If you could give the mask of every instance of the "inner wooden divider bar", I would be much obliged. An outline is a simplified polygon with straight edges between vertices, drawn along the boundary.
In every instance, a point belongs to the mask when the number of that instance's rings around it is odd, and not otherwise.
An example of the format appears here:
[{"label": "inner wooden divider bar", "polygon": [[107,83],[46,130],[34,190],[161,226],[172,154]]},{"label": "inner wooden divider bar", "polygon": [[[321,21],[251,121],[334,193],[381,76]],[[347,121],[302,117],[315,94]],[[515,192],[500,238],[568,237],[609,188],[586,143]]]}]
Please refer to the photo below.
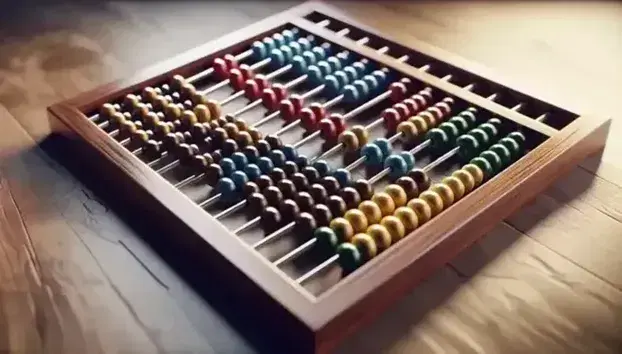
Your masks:
[{"label": "inner wooden divider bar", "polygon": [[465,90],[451,83],[406,64],[395,61],[392,57],[377,53],[368,47],[356,45],[354,41],[348,38],[336,36],[333,31],[318,27],[315,23],[303,18],[290,21],[296,26],[312,34],[339,45],[346,49],[358,53],[387,67],[395,70],[403,74],[414,78],[424,83],[491,112],[525,127],[549,137],[557,133],[559,131],[551,127],[532,118],[526,116],[471,92]]}]

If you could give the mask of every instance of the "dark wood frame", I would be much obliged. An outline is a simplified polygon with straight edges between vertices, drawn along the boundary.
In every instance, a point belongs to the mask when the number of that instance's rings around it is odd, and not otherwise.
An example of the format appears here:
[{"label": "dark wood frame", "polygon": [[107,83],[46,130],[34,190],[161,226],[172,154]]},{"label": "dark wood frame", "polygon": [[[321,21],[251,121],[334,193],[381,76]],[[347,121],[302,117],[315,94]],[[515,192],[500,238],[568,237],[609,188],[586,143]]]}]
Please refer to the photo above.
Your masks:
[{"label": "dark wood frame", "polygon": [[[417,285],[424,277],[445,263],[543,190],[562,174],[567,172],[587,156],[603,148],[610,120],[592,117],[579,117],[562,129],[558,130],[460,88],[372,50],[317,26],[302,17],[316,10],[344,21],[344,16],[324,4],[306,3],[197,48],[143,71],[129,79],[120,80],[48,108],[54,136],[63,136],[62,142],[67,142],[79,161],[107,175],[111,185],[134,196],[130,201],[139,209],[158,215],[188,247],[199,244],[206,247],[211,265],[231,280],[225,285],[237,289],[247,298],[252,297],[258,313],[269,314],[278,332],[286,331],[299,351],[328,352],[343,339],[371,320]],[[460,98],[548,137],[544,142],[506,170],[407,237],[318,297],[313,296],[235,236],[231,237],[228,230],[85,117],[83,113],[144,86],[160,82],[174,74],[189,75],[214,58],[228,52],[239,52],[246,44],[290,23],[311,33],[376,61],[438,89]],[[422,52],[494,81],[492,74],[464,60],[422,43],[403,45]],[[360,26],[348,20],[354,26]]]}]

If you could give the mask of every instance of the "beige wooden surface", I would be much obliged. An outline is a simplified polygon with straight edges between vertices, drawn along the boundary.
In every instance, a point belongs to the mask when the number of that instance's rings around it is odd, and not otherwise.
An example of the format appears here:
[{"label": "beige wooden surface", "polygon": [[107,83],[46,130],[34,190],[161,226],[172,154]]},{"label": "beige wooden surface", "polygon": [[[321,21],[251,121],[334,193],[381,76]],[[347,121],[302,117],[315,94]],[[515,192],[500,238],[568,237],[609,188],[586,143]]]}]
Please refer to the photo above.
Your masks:
[{"label": "beige wooden surface", "polygon": [[[186,3],[175,6],[157,2],[89,6],[42,6],[40,13],[1,18],[0,37],[0,125],[0,351],[27,352],[156,352],[239,353],[265,350],[246,330],[240,330],[191,290],[141,239],[35,144],[48,133],[45,106],[119,77],[283,9],[293,3]],[[407,42],[410,35],[494,69],[528,91],[541,92],[557,103],[613,118],[612,130],[602,161],[592,159],[566,177],[433,276],[362,333],[355,336],[338,350],[343,353],[437,353],[622,352],[622,262],[618,254],[622,244],[622,145],[617,138],[622,132],[622,119],[617,106],[622,93],[622,6],[618,3],[455,2],[441,3],[337,3],[360,20]]]}]

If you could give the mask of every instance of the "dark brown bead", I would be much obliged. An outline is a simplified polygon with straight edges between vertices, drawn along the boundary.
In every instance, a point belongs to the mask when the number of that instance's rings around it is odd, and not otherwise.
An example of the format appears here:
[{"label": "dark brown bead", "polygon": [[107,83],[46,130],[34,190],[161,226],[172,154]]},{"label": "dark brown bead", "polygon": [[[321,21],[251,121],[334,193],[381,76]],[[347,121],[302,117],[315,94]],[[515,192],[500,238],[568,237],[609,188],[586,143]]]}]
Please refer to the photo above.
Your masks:
[{"label": "dark brown bead", "polygon": [[159,142],[154,140],[149,139],[143,147],[146,158],[147,157],[150,159],[155,159],[161,156],[161,152],[160,148],[161,146]]},{"label": "dark brown bead", "polygon": [[189,110],[193,109],[194,105],[192,101],[189,99],[188,99],[183,102],[183,104],[184,108],[188,110]]},{"label": "dark brown bead", "polygon": [[269,173],[272,180],[276,183],[287,178],[287,176],[283,170],[284,169],[282,169],[278,167],[274,167],[270,173]]},{"label": "dark brown bead", "polygon": [[297,234],[307,235],[312,233],[317,227],[317,224],[314,216],[307,212],[303,212],[297,217],[295,229]]},{"label": "dark brown bead", "polygon": [[349,209],[357,208],[358,206],[361,202],[361,197],[359,193],[355,188],[351,187],[345,187],[345,188],[341,190],[340,194],[346,205]]},{"label": "dark brown bead", "polygon": [[223,157],[221,151],[217,150],[212,152],[211,153],[211,154],[214,160],[214,164],[215,163],[219,164],[221,161]]},{"label": "dark brown bead", "polygon": [[281,213],[274,207],[270,206],[265,209],[262,213],[261,218],[262,227],[268,232],[271,232],[275,230],[282,224],[283,220]]},{"label": "dark brown bead", "polygon": [[289,222],[290,221],[295,220],[300,213],[300,211],[299,207],[295,201],[291,199],[286,199],[280,204],[279,209],[284,220]]},{"label": "dark brown bead", "polygon": [[418,169],[413,169],[408,172],[408,176],[413,179],[417,186],[420,192],[427,190],[430,186],[431,182],[429,177],[426,172],[421,169],[417,168]]},{"label": "dark brown bead", "polygon": [[189,142],[193,141],[193,137],[191,132],[189,131],[185,131],[182,133],[184,138],[184,142]]},{"label": "dark brown bead", "polygon": [[217,128],[213,130],[212,138],[216,146],[222,146],[222,145],[228,137],[227,133],[224,128],[220,127]]},{"label": "dark brown bead", "polygon": [[252,193],[248,198],[248,205],[249,211],[253,214],[257,214],[268,207],[268,203],[264,195],[260,193]]},{"label": "dark brown bead", "polygon": [[144,129],[143,125],[141,121],[134,121],[134,123],[137,129]]},{"label": "dark brown bead", "polygon": [[178,119],[177,119],[173,121],[172,122],[174,128],[173,130],[177,132],[183,130],[182,128],[183,128],[180,120]]},{"label": "dark brown bead", "polygon": [[171,92],[170,96],[171,96],[174,102],[179,102],[181,100],[181,96],[179,92],[175,91],[176,92]]},{"label": "dark brown bead", "polygon": [[249,145],[242,148],[242,151],[247,158],[250,164],[251,163],[255,163],[260,156],[258,149],[253,145]]},{"label": "dark brown bead", "polygon": [[[235,118],[235,119],[231,121],[236,125],[239,131],[239,132],[246,131],[247,131],[249,127],[247,123],[244,119],[240,118]],[[250,136],[250,133],[249,134]],[[252,140],[252,137],[251,138]]]},{"label": "dark brown bead", "polygon": [[213,185],[215,185],[223,176],[223,171],[219,164],[214,163],[210,165],[209,166],[206,171],[206,177],[208,184]]},{"label": "dark brown bead", "polygon": [[220,127],[220,125],[217,120],[213,120],[209,122],[210,127],[212,130],[212,131],[219,127]]},{"label": "dark brown bead", "polygon": [[205,151],[213,151],[215,148],[213,140],[211,137],[206,137],[202,142],[202,146]]},{"label": "dark brown bead", "polygon": [[268,186],[263,192],[264,195],[268,201],[269,204],[274,206],[275,205],[279,205],[283,199],[283,195],[281,191],[275,186]]},{"label": "dark brown bead", "polygon": [[298,193],[296,197],[296,201],[299,207],[302,211],[311,211],[314,205],[314,201],[312,197],[308,192],[304,191]]},{"label": "dark brown bead", "polygon": [[398,178],[395,183],[403,188],[406,193],[407,197],[409,200],[415,198],[419,195],[419,190],[417,185],[415,181],[411,178],[407,176],[403,176],[399,178]]},{"label": "dark brown bead", "polygon": [[160,120],[158,116],[155,112],[149,112],[144,115],[144,116],[140,118],[143,121],[143,125],[148,128],[151,129],[155,128],[155,127],[160,121]]},{"label": "dark brown bead", "polygon": [[171,89],[169,85],[168,84],[164,84],[161,86],[162,94],[166,94],[165,95],[171,92]]},{"label": "dark brown bead", "polygon": [[228,157],[238,150],[238,146],[234,139],[226,139],[222,145],[222,152],[223,156]]},{"label": "dark brown bead", "polygon": [[255,145],[257,148],[261,156],[265,156],[268,155],[271,150],[270,144],[265,140],[259,140]]},{"label": "dark brown bead", "polygon": [[272,180],[269,176],[265,175],[260,175],[254,182],[259,186],[262,191],[273,185],[273,181]]},{"label": "dark brown bead", "polygon": [[373,194],[373,188],[369,183],[368,181],[363,179],[359,179],[354,183],[354,187],[359,194],[361,200],[370,200]]},{"label": "dark brown bead", "polygon": [[237,127],[234,123],[228,122],[230,123],[226,123],[223,127],[227,133],[227,135],[231,138],[235,139],[236,138],[239,131]]},{"label": "dark brown bead", "polygon": [[239,131],[236,137],[236,141],[240,147],[252,146],[253,142],[252,138],[248,132],[246,131]]},{"label": "dark brown bead", "polygon": [[320,179],[320,175],[318,171],[314,167],[310,166],[308,166],[303,168],[302,172],[303,174],[307,179],[309,183],[315,183]]},{"label": "dark brown bead", "polygon": [[344,215],[348,208],[344,200],[340,196],[334,195],[332,195],[328,198],[327,205],[334,217],[340,217]]},{"label": "dark brown bead", "polygon": [[209,165],[213,163],[213,159],[211,155],[207,153],[206,153],[202,155],[195,155],[193,158],[193,166],[197,172],[198,171],[202,172],[205,171],[209,166]]},{"label": "dark brown bead", "polygon": [[332,195],[337,194],[340,188],[339,182],[338,181],[335,177],[331,176],[326,176],[322,178],[321,183],[324,187],[326,190],[328,195]]},{"label": "dark brown bead", "polygon": [[174,151],[179,144],[180,144],[179,137],[174,133],[169,133],[164,137],[163,142],[162,148],[166,151]]},{"label": "dark brown bead", "polygon": [[313,184],[309,190],[309,192],[313,198],[316,203],[323,203],[327,201],[328,195],[326,189],[320,184],[316,183],[314,184]]},{"label": "dark brown bead", "polygon": [[190,145],[186,143],[181,143],[183,144],[180,144],[177,150],[177,155],[180,160],[181,164],[188,164],[188,163],[194,154],[195,152]]},{"label": "dark brown bead", "polygon": [[291,177],[293,175],[298,172],[298,167],[294,161],[286,161],[282,168],[284,168],[283,169],[287,175]]},{"label": "dark brown bead", "polygon": [[201,142],[210,135],[211,131],[211,129],[208,124],[202,123],[196,123],[192,126],[191,130],[193,138],[193,141],[197,142]]},{"label": "dark brown bead", "polygon": [[283,144],[281,140],[278,136],[274,135],[267,135],[265,139],[269,144],[271,148],[271,149],[275,150],[276,149],[281,149],[283,146]]},{"label": "dark brown bead", "polygon": [[309,183],[308,180],[305,175],[299,172],[297,172],[290,176],[291,181],[293,182],[297,189],[298,190],[306,191],[309,187]]},{"label": "dark brown bead", "polygon": [[236,119],[232,114],[226,114],[224,117],[225,120],[230,123],[234,123]]},{"label": "dark brown bead", "polygon": [[246,183],[245,184],[243,188],[244,195],[245,195],[248,197],[252,195],[254,193],[260,193],[261,191],[259,187],[255,182],[251,181],[250,181]]},{"label": "dark brown bead", "polygon": [[283,179],[279,181],[278,181],[276,185],[282,193],[285,198],[294,198],[297,192],[296,188],[294,184],[291,180],[287,179]]},{"label": "dark brown bead", "polygon": [[219,118],[218,117],[217,121],[220,126],[224,128],[224,126],[228,123],[227,120],[223,117]]},{"label": "dark brown bead", "polygon": [[330,210],[326,205],[322,204],[316,204],[313,208],[312,215],[314,215],[317,226],[328,226],[333,218],[333,216]]},{"label": "dark brown bead", "polygon": [[154,132],[157,139],[162,139],[169,133],[173,132],[172,128],[172,124],[169,122],[167,122],[159,121],[154,128]]}]

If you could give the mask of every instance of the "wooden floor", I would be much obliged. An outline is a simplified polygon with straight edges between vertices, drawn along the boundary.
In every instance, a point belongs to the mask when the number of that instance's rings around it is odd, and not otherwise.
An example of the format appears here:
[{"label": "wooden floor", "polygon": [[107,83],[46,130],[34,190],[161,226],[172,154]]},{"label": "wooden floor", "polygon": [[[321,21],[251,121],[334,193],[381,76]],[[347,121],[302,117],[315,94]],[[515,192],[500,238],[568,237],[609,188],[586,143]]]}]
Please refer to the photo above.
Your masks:
[{"label": "wooden floor", "polygon": [[[0,351],[23,353],[96,353],[103,352],[238,353],[271,352],[269,346],[242,325],[244,315],[225,316],[218,311],[218,298],[205,299],[181,279],[140,237],[36,145],[49,132],[44,107],[122,76],[293,5],[295,2],[191,2],[174,5],[158,1],[77,6],[43,5],[35,12],[21,7],[0,13],[0,252]],[[614,119],[606,150],[601,158],[587,161],[444,268],[440,270],[366,330],[353,337],[338,350],[342,353],[622,353],[622,140],[622,117],[618,106],[622,93],[622,4],[613,2],[503,2],[496,3],[440,2],[357,2],[336,4],[360,20],[402,40],[416,37],[498,71],[525,90],[537,92],[578,112],[604,115]]]}]

